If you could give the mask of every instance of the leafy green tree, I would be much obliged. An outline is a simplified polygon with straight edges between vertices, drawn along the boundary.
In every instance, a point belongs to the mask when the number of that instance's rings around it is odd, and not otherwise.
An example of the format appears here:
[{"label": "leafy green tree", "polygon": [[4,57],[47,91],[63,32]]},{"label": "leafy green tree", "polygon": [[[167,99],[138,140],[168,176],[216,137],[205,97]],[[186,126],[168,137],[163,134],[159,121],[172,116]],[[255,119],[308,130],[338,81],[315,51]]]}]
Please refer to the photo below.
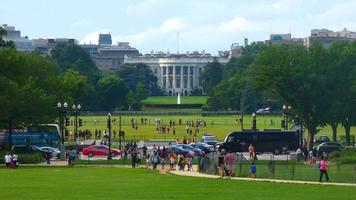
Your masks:
[{"label": "leafy green tree", "polygon": [[139,64],[127,64],[121,65],[117,73],[117,74],[126,84],[129,88],[130,90],[135,91],[138,84],[140,83],[144,85],[146,92],[147,90],[147,95],[161,95],[162,93],[160,89],[157,84],[157,78],[153,73],[151,69],[148,65],[141,63],[137,63]]},{"label": "leafy green tree", "polygon": [[7,41],[3,40],[3,37],[7,35],[7,31],[2,27],[0,25],[0,49],[3,48],[10,48],[15,49],[15,43],[14,45],[13,41]]},{"label": "leafy green tree", "polygon": [[88,85],[86,76],[80,74],[79,72],[72,69],[68,69],[67,71],[62,74],[58,77],[58,83],[59,89],[58,87],[57,94],[58,98],[64,101],[76,103],[83,103],[88,96],[87,89]]},{"label": "leafy green tree", "polygon": [[328,82],[325,78],[325,67],[328,63],[327,55],[324,48],[316,44],[311,46],[309,50],[301,47],[290,45],[279,45],[270,47],[258,55],[253,65],[249,70],[249,81],[255,88],[266,91],[277,96],[283,102],[293,107],[293,115],[297,115],[302,121],[308,131],[308,149],[312,148],[314,136],[318,131],[317,127],[324,124],[323,117],[326,113],[328,106],[326,101],[320,101],[327,98],[326,87]]},{"label": "leafy green tree", "polygon": [[84,49],[77,45],[73,44],[58,44],[52,49],[51,54],[51,58],[58,63],[59,66],[61,71],[64,72],[68,70],[68,69],[72,69],[79,72],[81,74],[86,76],[89,82],[89,83],[94,84],[99,80],[100,76],[100,72],[91,59],[90,56]]},{"label": "leafy green tree", "polygon": [[214,61],[205,65],[203,70],[199,77],[199,81],[200,81],[204,91],[206,94],[211,95],[213,91],[213,88],[222,81],[223,77],[223,67],[221,63],[219,63],[215,58]]},{"label": "leafy green tree", "polygon": [[127,101],[127,97],[129,90],[122,79],[114,75],[110,75],[110,76],[103,77],[103,78],[99,80],[96,86],[96,90],[97,92],[96,97],[98,100],[98,107],[102,110],[108,111],[112,111],[119,107],[122,108],[127,108],[128,103]]}]

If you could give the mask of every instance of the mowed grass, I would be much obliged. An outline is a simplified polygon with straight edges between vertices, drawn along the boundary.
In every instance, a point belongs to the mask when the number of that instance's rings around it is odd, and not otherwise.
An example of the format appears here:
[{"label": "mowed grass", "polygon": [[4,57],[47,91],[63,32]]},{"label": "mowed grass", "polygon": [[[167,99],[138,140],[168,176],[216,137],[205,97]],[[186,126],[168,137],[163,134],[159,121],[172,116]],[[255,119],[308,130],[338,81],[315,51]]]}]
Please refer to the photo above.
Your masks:
[{"label": "mowed grass", "polygon": [[103,199],[107,200],[114,199],[123,199],[127,200],[134,199],[140,200],[177,199],[181,200],[202,199],[226,200],[247,199],[251,200],[270,199],[284,199],[293,200],[310,199],[314,200],[355,199],[356,193],[355,187],[337,186],[310,185],[288,184],[242,181],[198,178],[169,175],[162,175],[150,170],[140,169],[108,168],[63,167],[37,168],[29,167],[16,170],[0,169],[0,189],[1,199],[27,199],[46,200],[63,199],[67,200],[72,199]]},{"label": "mowed grass", "polygon": [[[195,121],[199,119],[206,121],[207,125],[206,127],[199,127],[199,132],[197,136],[199,140],[204,133],[211,133],[218,137],[218,139],[223,140],[227,134],[235,130],[241,130],[241,126],[238,120],[240,115],[210,116],[187,115],[183,116],[122,116],[122,130],[125,131],[127,140],[168,139],[174,139],[186,137],[189,138],[189,134],[186,133],[186,121]],[[84,126],[80,127],[81,130],[90,129],[94,137],[95,130],[107,130],[107,116],[81,116],[84,120]],[[276,115],[257,115],[257,129],[280,129],[280,121],[283,117]],[[161,123],[168,126],[170,120],[175,121],[176,125],[176,136],[173,135],[172,130],[168,133],[156,133],[156,123],[155,125],[156,118],[160,119]],[[249,115],[244,115],[244,129],[251,129],[252,125],[252,117]],[[332,131],[330,126],[321,127],[321,131],[317,135],[328,135],[331,139]],[[113,129],[118,133],[119,125],[119,117],[114,115],[113,117],[115,120],[113,124]],[[344,127],[338,125],[338,136],[345,135]],[[131,127],[131,118],[139,125],[137,130]],[[141,125],[141,118],[147,118],[147,125]],[[351,134],[356,136],[356,128],[355,126],[351,128]],[[69,129],[73,134],[74,127],[69,125]],[[180,118],[182,121],[182,125],[178,124]],[[193,135],[196,128],[192,128]],[[116,135],[116,141],[118,138]]]},{"label": "mowed grass", "polygon": [[[148,105],[171,104],[177,104],[177,96],[151,96],[146,99],[142,100],[142,104],[144,105]],[[180,97],[181,101],[181,104],[206,104],[208,96],[182,96]]]}]

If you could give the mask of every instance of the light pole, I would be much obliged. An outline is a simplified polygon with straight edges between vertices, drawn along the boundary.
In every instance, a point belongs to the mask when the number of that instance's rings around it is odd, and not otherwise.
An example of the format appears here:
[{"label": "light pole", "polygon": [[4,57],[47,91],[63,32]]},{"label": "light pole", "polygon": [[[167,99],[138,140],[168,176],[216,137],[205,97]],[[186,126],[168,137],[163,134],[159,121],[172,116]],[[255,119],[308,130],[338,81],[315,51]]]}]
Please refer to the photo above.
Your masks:
[{"label": "light pole", "polygon": [[283,110],[283,115],[285,123],[284,129],[287,130],[288,130],[288,115],[289,115],[291,110],[291,106],[286,106],[285,104],[282,106]]},{"label": "light pole", "polygon": [[73,104],[72,107],[74,118],[74,129],[75,127],[74,134],[74,140],[77,145],[78,135],[78,116],[80,113],[81,105],[79,104],[77,105]]},{"label": "light pole", "polygon": [[108,157],[107,159],[110,160],[112,159],[111,152],[111,132],[112,126],[111,119],[111,115],[112,114],[108,113],[107,126],[109,132],[108,143],[109,150]]},{"label": "light pole", "polygon": [[65,128],[64,121],[66,117],[66,110],[68,106],[67,102],[64,102],[62,105],[59,101],[57,104],[57,106],[59,113],[59,120],[61,136],[60,151],[60,158],[61,160],[65,160],[65,154],[64,137],[64,130]]},{"label": "light pole", "polygon": [[253,117],[252,124],[252,128],[255,132],[257,129],[256,118],[256,114],[254,113],[252,113],[252,119]]}]

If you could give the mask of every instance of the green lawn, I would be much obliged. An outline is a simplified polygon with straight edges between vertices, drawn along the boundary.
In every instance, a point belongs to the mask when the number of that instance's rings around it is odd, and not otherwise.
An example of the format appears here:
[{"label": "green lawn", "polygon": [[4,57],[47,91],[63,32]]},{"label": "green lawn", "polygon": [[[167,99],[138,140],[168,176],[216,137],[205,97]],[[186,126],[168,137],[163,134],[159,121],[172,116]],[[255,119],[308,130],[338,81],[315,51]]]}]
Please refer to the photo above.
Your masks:
[{"label": "green lawn", "polygon": [[[177,97],[175,96],[152,96],[145,99],[141,102],[145,105],[150,105],[167,104],[177,104]],[[207,96],[181,96],[181,104],[205,104],[207,100]]]},{"label": "green lawn", "polygon": [[355,199],[356,193],[355,187],[311,185],[285,184],[228,180],[196,178],[170,175],[160,175],[155,172],[142,169],[107,168],[53,167],[48,168],[40,167],[36,168],[30,167],[27,167],[16,170],[11,170],[0,168],[0,189],[1,199],[34,199],[38,200],[71,199],[103,199],[107,200],[112,199],[123,199],[127,200],[132,199],[142,200],[175,199],[183,200],[188,199],[212,199],[216,200],[243,199],[255,200],[266,199],[284,199],[293,200],[310,199],[314,200]]},{"label": "green lawn", "polygon": [[[122,116],[122,128],[126,133],[126,139],[129,140],[133,139],[136,140],[161,139],[168,139],[181,138],[185,136],[187,137],[185,124],[187,120],[193,120],[204,119],[207,123],[207,127],[200,127],[198,137],[199,139],[204,132],[211,133],[217,136],[220,141],[224,139],[226,135],[232,131],[241,129],[241,125],[235,121],[241,117],[239,115],[221,116],[205,116],[205,117],[194,115],[187,115],[183,116],[147,116],[147,125],[141,125],[141,116]],[[84,120],[84,126],[79,128],[82,130],[87,129],[91,130],[93,134],[96,129],[101,130],[105,130],[107,125],[106,121],[108,116],[81,116]],[[281,116],[261,115],[257,115],[257,129],[280,129],[280,124]],[[160,119],[162,124],[169,125],[169,120],[172,120],[176,122],[176,136],[173,136],[172,131],[169,133],[157,133],[155,122],[156,118]],[[249,130],[252,126],[252,118],[249,114],[244,117],[244,128]],[[331,127],[327,126],[322,128],[318,135],[328,135],[331,139],[332,132]],[[113,125],[113,130],[118,131],[119,125],[119,116],[113,116],[116,120]],[[132,117],[138,124],[138,130],[131,128],[131,121]],[[339,136],[344,135],[344,130],[342,126],[338,126],[338,132]],[[356,127],[351,127],[351,134],[356,136]],[[73,126],[68,126],[69,130],[73,133],[74,127]],[[182,124],[180,127],[178,124],[179,119],[182,119]],[[270,124],[272,120],[274,124]],[[95,124],[95,119],[97,123]],[[194,134],[194,127],[193,132]]]}]

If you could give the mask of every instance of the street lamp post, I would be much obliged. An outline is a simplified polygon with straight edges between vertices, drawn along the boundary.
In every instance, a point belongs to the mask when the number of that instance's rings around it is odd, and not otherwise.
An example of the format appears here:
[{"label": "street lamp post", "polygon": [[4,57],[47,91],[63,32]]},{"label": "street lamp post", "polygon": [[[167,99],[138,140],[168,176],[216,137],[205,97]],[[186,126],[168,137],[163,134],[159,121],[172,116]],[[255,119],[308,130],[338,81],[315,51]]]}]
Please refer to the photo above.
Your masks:
[{"label": "street lamp post", "polygon": [[288,130],[288,117],[290,113],[291,107],[292,106],[286,106],[285,104],[282,106],[283,110],[283,115],[285,123],[284,129],[287,130]]},{"label": "street lamp post", "polygon": [[122,141],[121,142],[122,137],[121,139],[122,136],[121,123],[121,113],[119,116],[119,148],[121,152],[122,145],[121,147],[121,143]]},{"label": "street lamp post", "polygon": [[256,118],[256,114],[254,113],[252,113],[252,119],[253,117],[252,124],[252,128],[255,132],[257,129]]},{"label": "street lamp post", "polygon": [[60,151],[60,158],[61,160],[65,160],[65,152],[64,139],[65,127],[64,123],[66,116],[66,110],[68,106],[67,102],[64,102],[62,105],[59,101],[57,104],[57,106],[59,113],[59,120],[61,136]]},{"label": "street lamp post", "polygon": [[77,145],[78,135],[78,117],[80,113],[81,105],[79,104],[77,105],[73,104],[72,107],[74,118],[74,129],[75,127],[74,134],[74,140],[76,143]]},{"label": "street lamp post", "polygon": [[107,126],[109,132],[108,143],[109,150],[108,157],[107,159],[110,160],[112,159],[111,152],[111,130],[112,128],[111,115],[112,114],[108,113],[108,117],[107,124],[108,128]]}]

